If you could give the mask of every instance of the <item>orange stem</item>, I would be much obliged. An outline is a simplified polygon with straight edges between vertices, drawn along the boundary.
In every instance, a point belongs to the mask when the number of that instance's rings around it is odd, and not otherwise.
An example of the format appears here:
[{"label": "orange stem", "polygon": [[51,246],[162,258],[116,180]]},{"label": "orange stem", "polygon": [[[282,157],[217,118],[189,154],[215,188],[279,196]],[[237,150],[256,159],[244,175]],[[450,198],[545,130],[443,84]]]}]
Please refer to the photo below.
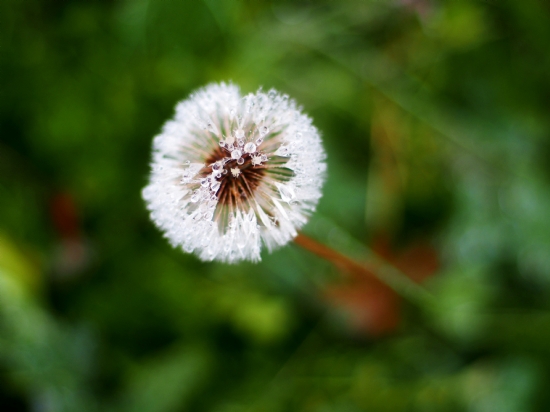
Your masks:
[{"label": "orange stem", "polygon": [[332,263],[341,270],[355,276],[359,275],[363,280],[365,276],[371,280],[378,281],[378,280],[374,273],[359,263],[358,263],[344,255],[325,245],[301,233],[299,233],[294,242],[305,249]]}]

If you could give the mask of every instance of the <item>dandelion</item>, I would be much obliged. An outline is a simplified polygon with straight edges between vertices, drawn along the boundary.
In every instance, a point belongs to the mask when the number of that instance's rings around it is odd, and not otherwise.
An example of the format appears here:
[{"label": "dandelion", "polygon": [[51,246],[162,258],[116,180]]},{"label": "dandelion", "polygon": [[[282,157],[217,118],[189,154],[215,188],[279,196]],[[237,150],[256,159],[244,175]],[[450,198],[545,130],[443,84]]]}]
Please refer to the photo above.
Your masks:
[{"label": "dandelion", "polygon": [[259,261],[262,242],[270,251],[292,240],[315,209],[320,197],[326,166],[324,162],[325,155],[318,132],[311,121],[289,97],[272,90],[241,96],[239,88],[232,84],[221,83],[208,85],[177,105],[175,116],[164,125],[161,133],[154,138],[150,180],[142,193],[153,220],[174,247],[178,246],[187,252],[195,252],[203,261],[217,260],[230,263],[242,260]]}]

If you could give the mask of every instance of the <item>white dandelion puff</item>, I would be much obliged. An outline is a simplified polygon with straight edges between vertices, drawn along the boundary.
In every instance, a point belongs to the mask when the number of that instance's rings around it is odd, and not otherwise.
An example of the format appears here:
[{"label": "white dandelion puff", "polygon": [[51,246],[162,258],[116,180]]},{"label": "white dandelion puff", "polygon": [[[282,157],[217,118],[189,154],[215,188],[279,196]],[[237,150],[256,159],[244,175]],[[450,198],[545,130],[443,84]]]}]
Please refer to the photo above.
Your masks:
[{"label": "white dandelion puff", "polygon": [[150,180],[142,192],[153,221],[163,232],[172,245],[197,254],[203,261],[217,260],[230,263],[242,260],[259,261],[262,242],[270,251],[292,240],[315,208],[320,198],[326,168],[325,155],[318,131],[292,99],[273,90],[241,96],[238,86],[222,83],[209,85],[177,104],[175,116],[164,125],[161,133],[154,138]]}]

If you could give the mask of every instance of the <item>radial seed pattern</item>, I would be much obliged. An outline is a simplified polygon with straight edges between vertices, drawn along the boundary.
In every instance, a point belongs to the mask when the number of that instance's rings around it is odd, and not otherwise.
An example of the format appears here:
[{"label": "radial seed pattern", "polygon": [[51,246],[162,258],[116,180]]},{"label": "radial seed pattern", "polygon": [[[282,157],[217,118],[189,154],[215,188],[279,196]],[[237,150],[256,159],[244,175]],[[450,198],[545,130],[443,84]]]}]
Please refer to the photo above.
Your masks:
[{"label": "radial seed pattern", "polygon": [[177,105],[175,117],[164,125],[162,133],[154,138],[152,168],[149,184],[143,189],[143,196],[151,213],[151,218],[174,246],[181,246],[186,252],[195,252],[203,260],[218,260],[231,263],[243,260],[259,261],[262,241],[271,250],[286,243],[297,235],[296,230],[303,226],[319,201],[326,168],[324,160],[325,156],[317,130],[291,99],[273,90],[266,93],[261,91],[241,97],[238,86],[223,83],[208,85]]}]

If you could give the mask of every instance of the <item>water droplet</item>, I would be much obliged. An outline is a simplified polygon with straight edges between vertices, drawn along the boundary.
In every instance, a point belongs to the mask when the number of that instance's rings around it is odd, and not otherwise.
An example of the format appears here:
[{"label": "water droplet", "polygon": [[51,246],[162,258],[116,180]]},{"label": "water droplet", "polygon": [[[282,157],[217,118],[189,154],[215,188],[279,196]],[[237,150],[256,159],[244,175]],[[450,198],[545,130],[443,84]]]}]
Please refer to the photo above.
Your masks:
[{"label": "water droplet", "polygon": [[237,243],[238,248],[242,249],[246,246],[247,240],[245,236],[242,236],[238,238],[236,243]]},{"label": "water droplet", "polygon": [[238,139],[238,146],[242,147],[243,145],[244,147],[244,139]]},{"label": "water droplet", "polygon": [[219,143],[220,147],[224,147],[225,146],[225,142],[224,141],[220,141]]},{"label": "water droplet", "polygon": [[244,147],[244,151],[247,153],[254,153],[256,150],[256,145],[254,143],[250,142],[248,142]]},{"label": "water droplet", "polygon": [[237,162],[240,166],[241,165],[244,163],[244,159],[242,157],[238,159]]},{"label": "water droplet", "polygon": [[292,187],[286,185],[280,184],[277,185],[277,186],[279,190],[281,197],[282,200],[286,202],[291,202],[295,197],[296,196],[294,191]]},{"label": "water droplet", "polygon": [[215,171],[220,171],[222,167],[222,165],[218,162],[217,162],[212,165],[212,170]]},{"label": "water droplet", "polygon": [[206,178],[204,178],[200,180],[200,183],[202,187],[208,187],[209,183],[208,179]]},{"label": "water droplet", "polygon": [[263,137],[260,137],[256,139],[256,145],[258,145],[258,146],[262,144],[263,142]]},{"label": "water droplet", "polygon": [[235,137],[238,139],[243,139],[245,135],[244,131],[241,129],[237,129],[235,132]]},{"label": "water droplet", "polygon": [[236,149],[231,152],[231,157],[234,159],[238,159],[240,158],[242,154],[241,150],[237,149]]},{"label": "water droplet", "polygon": [[211,191],[215,192],[219,189],[220,185],[220,182],[218,181],[214,181],[211,185]]},{"label": "water droplet", "polygon": [[215,127],[214,127],[213,123],[209,122],[206,127],[210,132],[215,133],[216,131]]},{"label": "water droplet", "polygon": [[283,146],[285,145],[281,146],[280,146],[276,153],[277,154],[281,156],[288,156],[289,154],[289,150],[288,146]]},{"label": "water droplet", "polygon": [[252,95],[249,95],[248,97],[247,95],[246,110],[249,114],[250,113],[255,105],[255,103]]},{"label": "water droplet", "polygon": [[269,132],[269,128],[266,126],[264,126],[260,128],[260,136],[264,136]]},{"label": "water droplet", "polygon": [[236,112],[236,110],[232,108],[231,110],[230,108],[229,114],[232,119],[235,116]]},{"label": "water droplet", "polygon": [[195,190],[190,200],[194,203],[198,202],[200,198],[200,194],[198,190]]},{"label": "water droplet", "polygon": [[266,162],[268,159],[267,155],[263,154],[262,156],[261,154],[261,158],[262,162]]},{"label": "water droplet", "polygon": [[228,147],[234,145],[232,144],[236,141],[235,140],[234,136],[230,135],[225,138],[225,143]]},{"label": "water droplet", "polygon": [[188,164],[189,166],[191,162],[189,161],[191,160],[185,160],[183,163],[188,166]]}]

